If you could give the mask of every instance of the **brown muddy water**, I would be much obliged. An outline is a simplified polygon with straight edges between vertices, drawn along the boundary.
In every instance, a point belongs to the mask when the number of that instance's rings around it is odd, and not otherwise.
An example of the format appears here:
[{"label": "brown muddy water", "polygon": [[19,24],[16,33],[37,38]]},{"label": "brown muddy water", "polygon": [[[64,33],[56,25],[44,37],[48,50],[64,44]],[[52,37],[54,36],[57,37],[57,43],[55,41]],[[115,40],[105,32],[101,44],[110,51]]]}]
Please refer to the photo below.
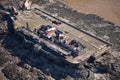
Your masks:
[{"label": "brown muddy water", "polygon": [[104,18],[106,18],[104,19],[112,22],[120,26],[120,0],[64,0],[67,5],[74,9],[79,11],[80,12],[88,14],[95,14]]}]

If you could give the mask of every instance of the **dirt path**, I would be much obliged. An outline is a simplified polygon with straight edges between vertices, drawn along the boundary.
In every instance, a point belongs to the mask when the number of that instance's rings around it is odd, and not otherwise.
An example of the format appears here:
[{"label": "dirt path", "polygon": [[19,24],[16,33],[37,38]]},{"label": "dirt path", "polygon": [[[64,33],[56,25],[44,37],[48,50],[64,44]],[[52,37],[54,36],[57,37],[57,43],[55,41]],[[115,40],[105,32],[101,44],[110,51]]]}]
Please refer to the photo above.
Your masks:
[{"label": "dirt path", "polygon": [[69,6],[72,8],[77,10],[83,13],[90,14],[96,14],[106,19],[107,20],[108,20],[118,25],[120,25],[120,0],[64,0],[68,5]]}]

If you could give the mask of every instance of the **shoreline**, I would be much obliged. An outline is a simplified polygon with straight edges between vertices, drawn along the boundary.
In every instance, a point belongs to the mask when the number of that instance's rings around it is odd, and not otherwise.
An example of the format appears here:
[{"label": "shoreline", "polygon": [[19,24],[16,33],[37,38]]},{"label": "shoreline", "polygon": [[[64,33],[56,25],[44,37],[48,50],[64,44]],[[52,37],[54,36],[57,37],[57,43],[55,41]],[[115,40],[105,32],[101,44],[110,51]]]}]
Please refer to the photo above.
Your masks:
[{"label": "shoreline", "polygon": [[[95,1],[94,3],[94,0],[91,1],[87,0],[84,1],[82,0],[81,1],[79,0],[74,1],[70,0],[64,0],[64,3],[71,8],[78,11],[79,12],[87,14],[94,14],[99,16],[103,18],[108,21],[113,22],[111,23],[115,23],[115,25],[120,26],[120,10],[119,12],[120,7],[119,4],[120,6],[119,2],[116,6],[115,4],[117,1],[118,0],[112,1],[114,0],[110,0],[110,2],[107,1],[109,0],[104,1],[106,2],[102,1]],[[81,6],[76,6],[79,5]],[[113,2],[115,3],[112,3]]]}]

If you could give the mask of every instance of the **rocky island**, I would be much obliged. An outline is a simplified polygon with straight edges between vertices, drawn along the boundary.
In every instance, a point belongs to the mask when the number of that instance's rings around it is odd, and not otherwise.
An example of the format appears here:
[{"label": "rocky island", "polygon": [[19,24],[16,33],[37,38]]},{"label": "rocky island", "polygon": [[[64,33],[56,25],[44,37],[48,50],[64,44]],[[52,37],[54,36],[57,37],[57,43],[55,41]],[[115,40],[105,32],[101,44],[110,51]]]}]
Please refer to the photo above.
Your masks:
[{"label": "rocky island", "polygon": [[120,27],[109,21],[106,21],[105,19],[94,14],[87,14],[79,12],[71,8],[62,0],[7,0],[3,1],[1,0],[0,3],[0,80],[119,80],[120,78]]}]

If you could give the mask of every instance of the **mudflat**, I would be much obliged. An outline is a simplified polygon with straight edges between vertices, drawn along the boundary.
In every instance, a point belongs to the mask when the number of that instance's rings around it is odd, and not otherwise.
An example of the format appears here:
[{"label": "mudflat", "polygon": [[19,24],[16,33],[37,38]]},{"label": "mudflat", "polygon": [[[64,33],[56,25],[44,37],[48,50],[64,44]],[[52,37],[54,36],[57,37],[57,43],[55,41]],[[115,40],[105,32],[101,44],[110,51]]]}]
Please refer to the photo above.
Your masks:
[{"label": "mudflat", "polygon": [[120,0],[64,0],[67,5],[74,9],[79,11],[80,12],[88,14],[95,14],[104,18],[106,18],[104,19],[112,22],[116,24],[116,25],[120,25]]}]

